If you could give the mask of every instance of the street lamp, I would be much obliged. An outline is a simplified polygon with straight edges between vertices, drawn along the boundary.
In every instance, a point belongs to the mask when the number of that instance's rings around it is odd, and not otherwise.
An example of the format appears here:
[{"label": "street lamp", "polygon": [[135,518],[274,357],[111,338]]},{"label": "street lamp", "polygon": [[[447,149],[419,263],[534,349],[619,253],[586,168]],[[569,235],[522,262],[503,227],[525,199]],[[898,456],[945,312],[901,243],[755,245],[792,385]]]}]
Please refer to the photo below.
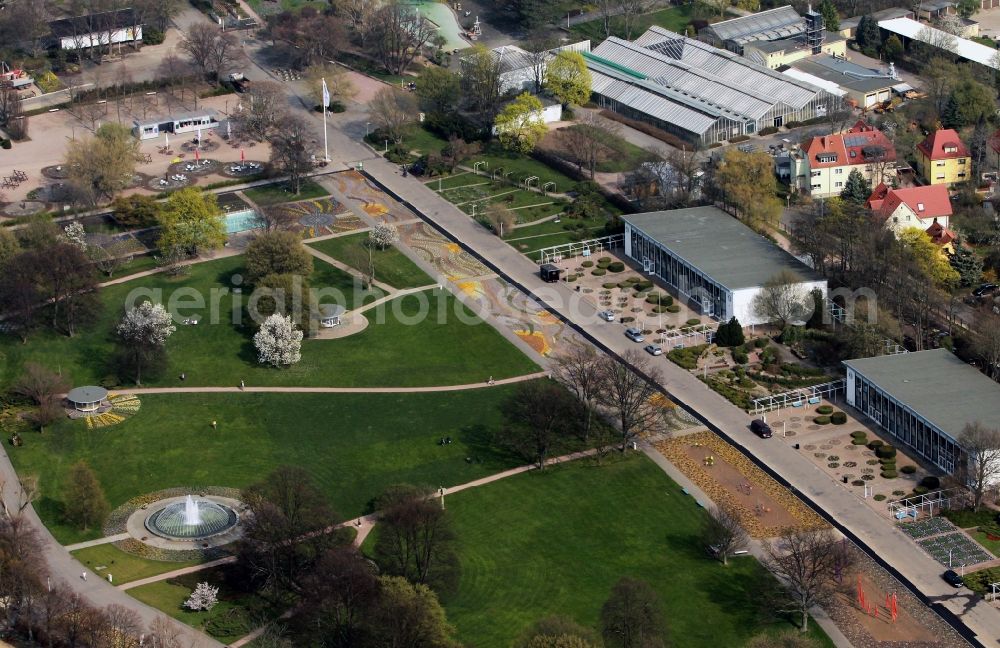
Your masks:
[{"label": "street lamp", "polygon": [[369,134],[370,122],[366,122],[365,127],[366,125],[366,131],[365,136],[367,137]]},{"label": "street lamp", "polygon": [[388,148],[388,140],[386,139],[384,144],[385,148],[384,149],[384,153],[387,154]]}]

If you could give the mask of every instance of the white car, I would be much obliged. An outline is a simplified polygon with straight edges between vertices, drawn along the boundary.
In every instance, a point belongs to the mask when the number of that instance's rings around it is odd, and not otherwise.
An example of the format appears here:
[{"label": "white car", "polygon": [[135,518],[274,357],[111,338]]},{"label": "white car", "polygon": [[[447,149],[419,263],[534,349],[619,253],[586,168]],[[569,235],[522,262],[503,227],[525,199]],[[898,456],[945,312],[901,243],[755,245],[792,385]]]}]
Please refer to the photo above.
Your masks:
[{"label": "white car", "polygon": [[659,356],[663,354],[663,351],[660,345],[651,344],[644,347],[645,351],[654,356]]},{"label": "white car", "polygon": [[598,313],[598,317],[607,322],[611,322],[615,321],[615,313],[609,310],[605,310]]}]

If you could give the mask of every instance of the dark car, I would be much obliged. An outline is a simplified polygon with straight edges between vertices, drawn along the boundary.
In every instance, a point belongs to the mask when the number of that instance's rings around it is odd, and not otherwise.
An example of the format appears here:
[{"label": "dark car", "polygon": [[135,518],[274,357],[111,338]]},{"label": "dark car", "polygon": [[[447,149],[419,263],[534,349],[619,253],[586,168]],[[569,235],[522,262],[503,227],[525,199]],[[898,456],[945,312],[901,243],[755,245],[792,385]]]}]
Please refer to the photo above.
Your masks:
[{"label": "dark car", "polygon": [[769,425],[763,419],[755,419],[750,423],[750,428],[752,432],[762,438],[772,438],[772,431]]},{"label": "dark car", "polygon": [[993,294],[998,288],[997,284],[989,283],[984,283],[974,290],[972,294],[976,297],[982,297]]},{"label": "dark car", "polygon": [[952,570],[947,570],[942,574],[942,578],[949,584],[956,588],[962,587],[964,584],[964,580],[959,574]]}]

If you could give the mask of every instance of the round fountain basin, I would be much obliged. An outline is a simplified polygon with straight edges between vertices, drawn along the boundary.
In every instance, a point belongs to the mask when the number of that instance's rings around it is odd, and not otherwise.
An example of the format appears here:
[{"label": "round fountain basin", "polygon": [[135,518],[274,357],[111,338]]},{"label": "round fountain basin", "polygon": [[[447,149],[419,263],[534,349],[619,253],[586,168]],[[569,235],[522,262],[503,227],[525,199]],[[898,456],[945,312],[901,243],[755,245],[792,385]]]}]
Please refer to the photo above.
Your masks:
[{"label": "round fountain basin", "polygon": [[185,501],[175,502],[153,512],[147,516],[144,525],[147,530],[160,537],[173,540],[199,540],[224,533],[237,525],[239,518],[235,510],[223,504],[209,500],[201,499],[194,502],[198,513],[196,522],[189,524],[190,516],[187,510],[188,506]]}]

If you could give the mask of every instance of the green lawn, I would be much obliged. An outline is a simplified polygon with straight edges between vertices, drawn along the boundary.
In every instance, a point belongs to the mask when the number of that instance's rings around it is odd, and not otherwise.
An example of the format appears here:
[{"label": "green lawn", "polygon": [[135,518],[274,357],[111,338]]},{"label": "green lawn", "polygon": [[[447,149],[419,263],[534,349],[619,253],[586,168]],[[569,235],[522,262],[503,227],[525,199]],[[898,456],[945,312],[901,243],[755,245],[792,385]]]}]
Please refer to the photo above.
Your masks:
[{"label": "green lawn", "polygon": [[[499,403],[517,387],[499,386],[493,388],[439,393],[379,394],[175,394],[143,395],[140,412],[117,426],[88,431],[82,422],[65,420],[42,434],[24,433],[25,445],[8,452],[19,474],[39,474],[43,497],[35,504],[40,514],[61,543],[69,544],[100,536],[99,530],[85,535],[60,523],[64,477],[73,463],[84,458],[95,470],[113,508],[138,495],[178,486],[221,486],[241,488],[257,481],[279,465],[297,465],[308,471],[339,513],[349,518],[363,513],[370,501],[392,483],[408,482],[447,487],[471,481],[522,463],[517,457],[493,450],[492,437],[500,425]],[[451,436],[453,443],[440,447],[438,439]],[[217,431],[209,427],[212,420],[218,421]]]},{"label": "green lawn", "polygon": [[[460,641],[478,648],[506,648],[524,628],[542,616],[565,614],[588,626],[597,627],[601,605],[615,582],[624,575],[646,579],[660,594],[674,647],[740,646],[761,629],[754,596],[767,573],[752,557],[736,558],[727,568],[707,557],[697,541],[704,512],[652,462],[641,455],[601,466],[580,461],[518,476],[451,496],[447,501],[457,536],[462,573],[458,592],[445,600],[449,620],[458,628]],[[766,627],[769,632],[789,628],[790,624],[782,622]],[[813,634],[833,646],[814,624]]]},{"label": "green lawn", "polygon": [[[636,38],[653,25],[657,25],[672,31],[683,34],[687,25],[691,19],[692,5],[680,5],[640,16],[634,22],[631,37]],[[573,26],[570,31],[580,38],[590,39],[595,46],[606,38],[606,33],[604,29],[603,20],[595,20]],[[623,38],[627,37],[624,27],[623,20],[619,17],[612,17],[611,22],[611,35]]]},{"label": "green lawn", "polygon": [[444,139],[422,127],[415,127],[409,129],[404,137],[402,144],[407,150],[414,151],[421,155],[439,152],[448,142]]},{"label": "green lawn", "polygon": [[245,190],[244,195],[255,203],[263,206],[323,197],[330,195],[328,191],[314,181],[306,179],[302,181],[300,192],[297,196],[288,189],[285,183],[270,184]]},{"label": "green lawn", "polygon": [[475,163],[481,161],[486,161],[488,165],[480,169],[491,175],[502,169],[504,174],[511,173],[510,178],[516,182],[531,176],[538,176],[540,186],[552,181],[556,185],[554,191],[562,193],[573,190],[576,186],[577,182],[562,173],[532,158],[519,154],[505,151],[496,145],[491,145],[487,151],[467,160],[464,164],[472,168]]},{"label": "green lawn", "polygon": [[[97,320],[72,338],[43,329],[35,332],[24,346],[16,336],[0,335],[0,356],[4,361],[5,373],[0,380],[0,387],[10,384],[20,373],[24,362],[34,361],[61,372],[72,385],[92,384],[117,374],[115,366],[116,345],[113,331],[131,291],[142,288],[142,298],[152,294],[168,306],[172,298],[181,305],[192,302],[191,294],[204,300],[199,307],[175,309],[182,318],[200,314],[201,322],[196,326],[179,325],[167,344],[167,366],[159,376],[145,375],[144,384],[151,386],[180,386],[179,374],[186,373],[186,386],[235,385],[244,379],[247,385],[332,386],[354,387],[447,385],[481,381],[491,373],[496,379],[537,372],[537,365],[486,323],[478,319],[454,297],[436,290],[399,298],[365,313],[371,323],[363,332],[337,340],[308,339],[303,342],[301,363],[280,370],[258,365],[252,339],[254,328],[247,317],[243,326],[233,324],[234,314],[240,316],[250,293],[232,295],[232,276],[242,271],[242,257],[231,257],[194,265],[188,274],[175,279],[161,273],[101,290],[104,307]],[[217,303],[218,323],[212,323],[210,315],[213,302]],[[120,383],[130,384],[131,375],[118,376]]]},{"label": "green lawn", "polygon": [[[414,288],[433,284],[434,280],[430,277],[396,247],[392,247],[384,250],[373,250],[376,279],[399,289]],[[360,233],[313,242],[309,246],[350,266],[350,250],[363,246],[368,239],[368,233]]]},{"label": "green lawn", "polygon": [[988,539],[986,532],[976,531],[971,533],[972,537],[981,545],[989,551],[994,556],[1000,556],[1000,541]]},{"label": "green lawn", "polygon": [[88,567],[95,575],[106,579],[107,575],[111,574],[116,585],[168,572],[188,566],[199,564],[199,561],[170,562],[144,559],[119,550],[112,544],[105,544],[79,550],[72,552],[73,557]]},{"label": "green lawn", "polygon": [[[357,279],[351,274],[333,266],[322,260],[313,258],[313,272],[310,276],[309,281],[310,286],[318,291],[326,289],[336,289],[335,299],[323,299],[321,303],[331,303],[336,302],[350,310],[357,308],[385,296],[385,292],[374,286],[366,290],[361,289]],[[339,296],[343,294],[343,300]]]},{"label": "green lawn", "polygon": [[[146,585],[128,590],[131,596],[195,628],[203,631],[226,644],[230,643],[246,635],[260,623],[277,617],[285,611],[281,605],[271,606],[262,598],[233,589],[226,584],[224,568],[216,568]],[[182,606],[199,582],[207,582],[219,588],[218,603],[210,612],[194,612]]]}]

